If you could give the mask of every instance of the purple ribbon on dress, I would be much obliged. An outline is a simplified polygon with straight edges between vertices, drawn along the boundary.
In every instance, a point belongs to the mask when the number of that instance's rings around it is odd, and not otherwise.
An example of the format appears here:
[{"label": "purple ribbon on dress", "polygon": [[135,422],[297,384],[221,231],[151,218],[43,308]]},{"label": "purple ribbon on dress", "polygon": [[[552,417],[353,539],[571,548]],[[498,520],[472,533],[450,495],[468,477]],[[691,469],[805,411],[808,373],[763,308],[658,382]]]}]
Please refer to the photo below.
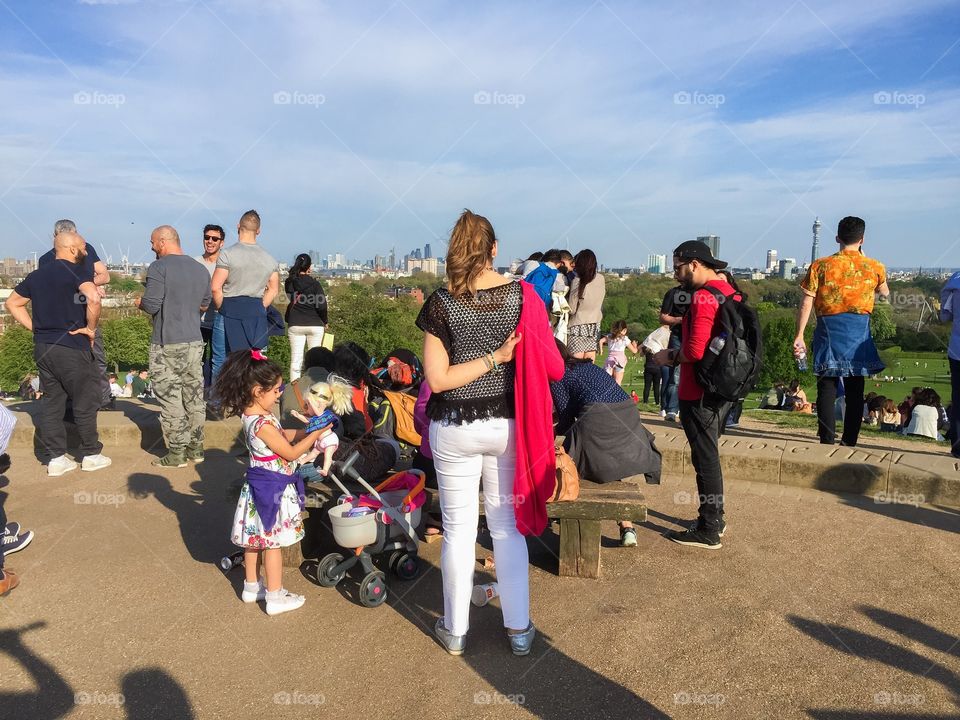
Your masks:
[{"label": "purple ribbon on dress", "polygon": [[247,470],[246,477],[251,493],[254,505],[265,532],[271,532],[276,524],[281,500],[287,486],[291,484],[295,486],[300,509],[304,509],[305,488],[302,476],[297,471],[290,475],[258,467],[252,467]]}]

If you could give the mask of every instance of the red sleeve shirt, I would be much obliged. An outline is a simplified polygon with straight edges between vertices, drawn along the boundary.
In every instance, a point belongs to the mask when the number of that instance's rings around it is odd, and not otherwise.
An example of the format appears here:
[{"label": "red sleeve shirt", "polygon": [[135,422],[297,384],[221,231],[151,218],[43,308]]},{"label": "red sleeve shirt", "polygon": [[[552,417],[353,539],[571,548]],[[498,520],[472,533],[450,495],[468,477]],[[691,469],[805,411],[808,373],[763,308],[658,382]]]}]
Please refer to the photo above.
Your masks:
[{"label": "red sleeve shirt", "polygon": [[[703,388],[697,383],[694,364],[702,358],[713,335],[718,315],[718,301],[709,290],[702,288],[694,292],[689,309],[684,316],[682,327],[682,353],[686,360],[682,365],[678,390],[679,400],[693,401],[700,400],[703,396]],[[730,295],[736,291],[723,279],[710,280],[706,285],[713,287],[725,295]]]}]

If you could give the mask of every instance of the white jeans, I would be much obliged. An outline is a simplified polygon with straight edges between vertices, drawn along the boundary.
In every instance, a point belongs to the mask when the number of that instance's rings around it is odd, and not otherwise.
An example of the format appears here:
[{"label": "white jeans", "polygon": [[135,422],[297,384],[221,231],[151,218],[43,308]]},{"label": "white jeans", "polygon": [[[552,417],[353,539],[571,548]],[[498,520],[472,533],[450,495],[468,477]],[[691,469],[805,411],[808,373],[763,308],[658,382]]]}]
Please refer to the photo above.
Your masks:
[{"label": "white jeans", "polygon": [[308,350],[321,345],[324,333],[324,326],[289,326],[287,328],[291,351],[290,357],[291,361],[290,376],[291,381],[298,379],[301,375],[302,367],[305,352],[304,345]]},{"label": "white jeans", "polygon": [[465,635],[468,629],[475,560],[475,548],[479,515],[479,492],[482,479],[486,520],[492,537],[504,626],[509,629],[525,630],[529,623],[529,597],[528,556],[526,541],[517,529],[512,498],[516,460],[514,420],[490,419],[456,425],[431,422],[429,436],[438,483],[443,525],[443,539],[441,549],[445,626],[453,635]]}]

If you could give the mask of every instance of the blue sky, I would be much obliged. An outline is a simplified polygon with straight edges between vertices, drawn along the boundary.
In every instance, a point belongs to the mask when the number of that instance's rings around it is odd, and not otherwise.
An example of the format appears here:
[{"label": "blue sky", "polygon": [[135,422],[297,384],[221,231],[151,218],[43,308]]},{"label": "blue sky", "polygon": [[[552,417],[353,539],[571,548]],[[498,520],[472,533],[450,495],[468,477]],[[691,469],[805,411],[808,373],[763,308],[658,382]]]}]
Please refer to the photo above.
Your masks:
[{"label": "blue sky", "polygon": [[761,265],[767,249],[807,259],[814,215],[824,222],[822,249],[830,252],[837,220],[852,213],[867,219],[867,251],[890,265],[960,266],[960,8],[948,1],[748,2],[663,4],[642,2],[430,2],[326,3],[304,0],[0,1],[0,255],[21,257],[47,248],[54,219],[71,216],[89,240],[116,257],[131,247],[131,259],[149,259],[149,229],[166,222],[178,227],[188,251],[199,252],[202,225],[218,221],[232,239],[239,214],[253,206],[263,217],[262,243],[281,261],[311,249],[366,259],[395,247],[399,256],[429,241],[438,251],[462,207],[489,216],[501,240],[501,257],[518,257],[546,247],[592,248],[606,265],[638,264],[699,234],[720,234],[722,256],[737,265]]}]

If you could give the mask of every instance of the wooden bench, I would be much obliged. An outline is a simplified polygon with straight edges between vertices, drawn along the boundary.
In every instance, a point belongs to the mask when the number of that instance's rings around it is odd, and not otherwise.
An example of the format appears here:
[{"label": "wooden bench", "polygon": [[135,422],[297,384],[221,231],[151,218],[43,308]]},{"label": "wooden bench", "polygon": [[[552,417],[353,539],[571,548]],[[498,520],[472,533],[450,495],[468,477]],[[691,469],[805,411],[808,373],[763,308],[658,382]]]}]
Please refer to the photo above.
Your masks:
[{"label": "wooden bench", "polygon": [[[600,484],[582,480],[580,497],[574,501],[547,503],[547,516],[560,522],[560,543],[559,576],[598,578],[600,571],[601,522],[605,520],[643,522],[647,519],[647,508],[638,485],[629,481]],[[326,508],[342,492],[332,484],[320,483],[307,483],[307,508]],[[428,488],[426,511],[439,514],[440,510],[438,491]],[[303,559],[291,557],[290,564],[298,564]],[[479,512],[483,514],[482,497]],[[286,554],[283,564],[289,564]]]}]

